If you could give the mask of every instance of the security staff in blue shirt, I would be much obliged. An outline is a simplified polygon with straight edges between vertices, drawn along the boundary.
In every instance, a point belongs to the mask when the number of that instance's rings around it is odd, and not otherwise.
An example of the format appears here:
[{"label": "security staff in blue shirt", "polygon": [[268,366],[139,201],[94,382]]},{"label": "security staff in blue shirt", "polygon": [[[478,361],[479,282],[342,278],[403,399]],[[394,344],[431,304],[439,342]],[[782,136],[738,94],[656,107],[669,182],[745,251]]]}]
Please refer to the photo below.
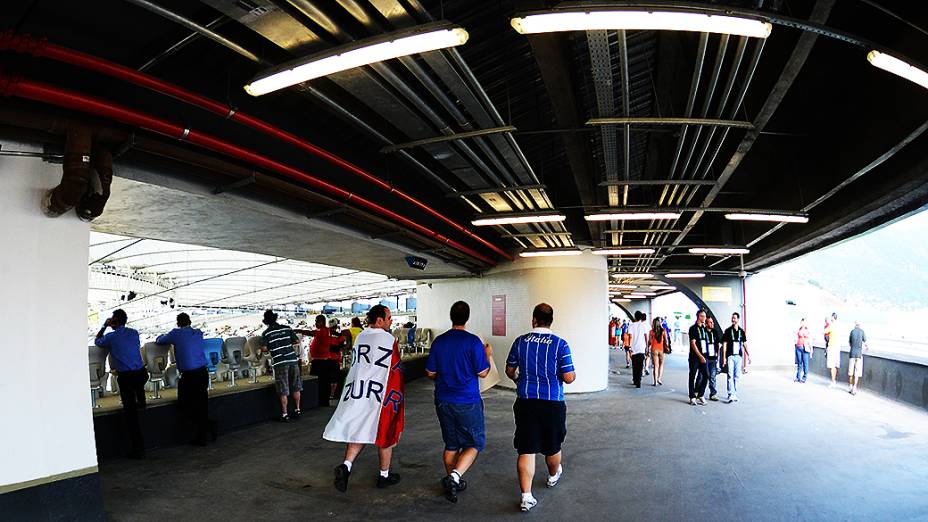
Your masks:
[{"label": "security staff in blue shirt", "polygon": [[[130,446],[129,458],[140,459],[144,457],[144,444],[138,418],[138,410],[145,408],[145,395],[144,386],[149,377],[141,357],[139,335],[136,330],[126,327],[128,315],[121,309],[116,309],[96,335],[95,345],[110,352],[113,368],[117,373],[117,381],[123,407],[123,415],[129,436]],[[113,331],[104,335],[108,327]]]},{"label": "security staff in blue shirt", "polygon": [[209,376],[204,348],[203,335],[202,331],[192,328],[189,315],[181,312],[177,317],[177,328],[156,338],[156,343],[161,344],[172,344],[174,348],[174,356],[181,375],[178,384],[178,406],[186,422],[193,427],[193,436],[191,443],[198,446],[204,446],[207,442],[207,433],[214,442],[217,436],[216,424],[208,417],[208,390]]}]

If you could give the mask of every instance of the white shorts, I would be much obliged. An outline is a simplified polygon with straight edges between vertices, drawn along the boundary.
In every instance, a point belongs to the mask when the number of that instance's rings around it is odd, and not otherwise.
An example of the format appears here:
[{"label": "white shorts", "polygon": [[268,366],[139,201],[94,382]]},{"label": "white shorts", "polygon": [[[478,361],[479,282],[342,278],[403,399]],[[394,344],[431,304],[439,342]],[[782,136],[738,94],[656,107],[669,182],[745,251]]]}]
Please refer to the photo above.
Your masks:
[{"label": "white shorts", "polygon": [[840,351],[837,346],[827,349],[826,362],[826,367],[830,369],[833,368],[840,368]]},{"label": "white shorts", "polygon": [[863,377],[863,358],[861,357],[859,358],[849,358],[849,364],[848,375],[850,376]]}]

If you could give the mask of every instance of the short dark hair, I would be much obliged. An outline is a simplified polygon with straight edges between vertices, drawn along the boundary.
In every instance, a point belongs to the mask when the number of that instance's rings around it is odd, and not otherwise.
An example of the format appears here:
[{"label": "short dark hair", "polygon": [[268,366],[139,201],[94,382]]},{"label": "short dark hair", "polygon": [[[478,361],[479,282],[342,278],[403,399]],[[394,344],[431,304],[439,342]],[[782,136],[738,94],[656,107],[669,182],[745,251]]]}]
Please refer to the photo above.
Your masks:
[{"label": "short dark hair", "polygon": [[642,318],[642,312],[638,311],[635,311],[634,314],[634,319],[636,322],[641,320]]},{"label": "short dark hair", "polygon": [[276,323],[278,316],[273,310],[269,309],[264,312],[263,321],[264,324],[269,325]]},{"label": "short dark hair", "polygon": [[127,324],[127,315],[125,311],[121,309],[118,309],[113,312],[112,317],[116,319],[121,325]]},{"label": "short dark hair", "polygon": [[378,319],[386,319],[386,315],[388,308],[382,304],[378,304],[371,307],[368,311],[366,316],[368,325],[374,325]]},{"label": "short dark hair", "polygon": [[354,317],[353,319],[352,317],[351,323],[352,327],[361,327],[361,322],[359,318],[358,317]]},{"label": "short dark hair", "polygon": [[191,320],[188,314],[183,312],[178,314],[176,320],[177,318],[177,324],[182,327],[191,325]]},{"label": "short dark hair", "polygon": [[533,309],[533,318],[536,322],[536,325],[540,327],[545,327],[550,326],[553,322],[553,316],[554,314],[553,309],[548,303],[540,303]]},{"label": "short dark hair", "polygon": [[708,315],[706,311],[707,310],[702,309],[698,310],[697,315],[698,316],[699,314]]},{"label": "short dark hair", "polygon": [[733,316],[738,318],[739,320],[741,316],[740,315],[738,312],[733,312],[732,315]]},{"label": "short dark hair", "polygon": [[470,311],[469,305],[463,301],[457,301],[451,306],[450,313],[450,318],[453,326],[464,326],[469,319]]},{"label": "short dark hair", "polygon": [[838,319],[838,315],[836,313],[832,313],[832,318],[836,320]]},{"label": "short dark hair", "polygon": [[317,325],[321,322],[322,322],[322,326],[327,326],[327,321],[325,315],[320,314],[315,317],[315,324]]}]

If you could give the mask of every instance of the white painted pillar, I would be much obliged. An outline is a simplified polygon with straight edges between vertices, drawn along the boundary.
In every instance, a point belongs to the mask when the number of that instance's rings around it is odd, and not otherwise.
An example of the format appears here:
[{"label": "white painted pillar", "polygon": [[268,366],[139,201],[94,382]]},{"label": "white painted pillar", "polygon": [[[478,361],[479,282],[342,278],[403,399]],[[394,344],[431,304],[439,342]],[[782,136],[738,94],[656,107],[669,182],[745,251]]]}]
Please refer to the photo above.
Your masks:
[{"label": "white painted pillar", "polygon": [[[456,300],[464,300],[471,306],[471,314],[468,329],[493,345],[495,363],[502,374],[509,350],[515,338],[531,329],[532,310],[538,303],[545,302],[554,308],[553,332],[568,341],[572,350],[577,376],[575,383],[565,386],[565,393],[601,391],[607,387],[608,373],[608,323],[609,319],[607,263],[604,257],[585,253],[578,256],[521,258],[497,267],[478,278],[423,281],[418,286],[417,318],[419,327],[433,328],[440,332],[450,327],[449,308]],[[493,296],[506,296],[505,335],[493,335],[492,312]],[[514,384],[503,375],[500,385],[512,388]]]},{"label": "white painted pillar", "polygon": [[[90,399],[87,351],[87,301],[89,224],[79,221],[73,211],[54,219],[43,215],[39,204],[44,192],[61,182],[61,166],[34,158],[1,156],[0,161],[0,224],[0,316],[4,321],[4,338],[0,346],[0,404],[2,463],[0,467],[0,494],[33,488],[59,480],[96,473],[97,465]],[[2,149],[42,151],[37,147],[5,141]]]}]

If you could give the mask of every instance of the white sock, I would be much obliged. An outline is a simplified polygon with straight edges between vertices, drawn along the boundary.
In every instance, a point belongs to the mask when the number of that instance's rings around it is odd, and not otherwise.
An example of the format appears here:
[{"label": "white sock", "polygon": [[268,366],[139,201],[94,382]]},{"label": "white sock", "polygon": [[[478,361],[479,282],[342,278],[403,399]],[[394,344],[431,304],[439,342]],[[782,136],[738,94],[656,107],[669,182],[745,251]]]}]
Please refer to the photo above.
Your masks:
[{"label": "white sock", "polygon": [[460,483],[461,475],[459,471],[455,469],[454,468],[451,472],[450,476],[454,479],[455,483]]},{"label": "white sock", "polygon": [[380,476],[385,478],[389,477],[390,471],[389,469],[385,470],[380,470]]},{"label": "white sock", "polygon": [[525,493],[523,491],[522,495],[522,499],[523,501],[528,500],[533,500],[534,498],[531,492]]},{"label": "white sock", "polygon": [[562,465],[559,465],[559,466],[555,474],[556,475],[551,475],[550,478],[555,479],[560,477],[562,473]]},{"label": "white sock", "polygon": [[352,462],[347,460],[346,459],[343,463],[347,468],[349,472],[351,472],[352,466]]}]

